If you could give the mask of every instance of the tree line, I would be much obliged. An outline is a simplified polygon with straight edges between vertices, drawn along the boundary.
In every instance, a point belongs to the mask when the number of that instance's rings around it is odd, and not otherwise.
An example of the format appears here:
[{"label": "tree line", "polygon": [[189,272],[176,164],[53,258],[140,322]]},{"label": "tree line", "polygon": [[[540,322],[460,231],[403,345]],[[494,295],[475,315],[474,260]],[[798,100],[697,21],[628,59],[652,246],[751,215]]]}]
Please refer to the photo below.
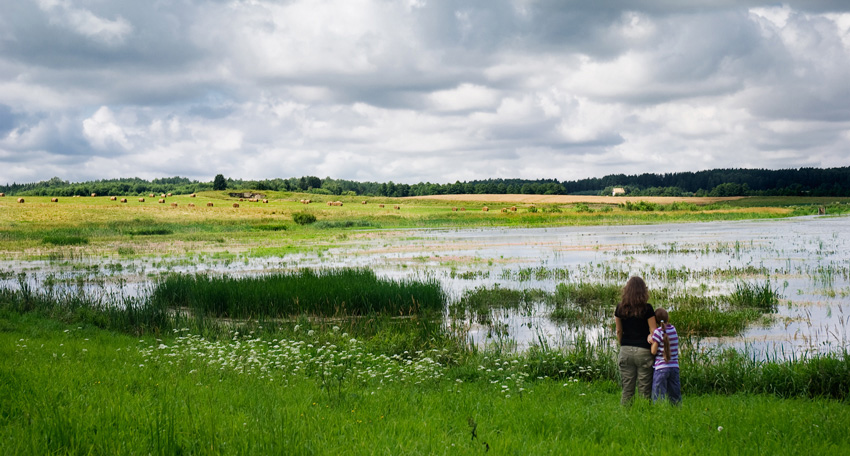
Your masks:
[{"label": "tree line", "polygon": [[295,191],[333,195],[359,195],[397,197],[451,194],[540,194],[611,195],[614,188],[623,188],[628,195],[641,196],[850,196],[850,167],[833,168],[808,168],[773,170],[761,169],[718,169],[702,171],[657,174],[647,173],[636,175],[614,174],[601,177],[562,182],[556,179],[490,179],[440,184],[427,182],[414,184],[387,182],[365,182],[309,176],[255,180],[229,179],[220,174],[208,183],[181,177],[158,178],[149,181],[138,178],[122,178],[73,183],[55,177],[49,180],[33,183],[0,185],[0,191],[12,195],[51,196],[85,196],[94,193],[101,195],[130,196],[151,193],[167,193],[184,194],[210,190],[248,190]]}]

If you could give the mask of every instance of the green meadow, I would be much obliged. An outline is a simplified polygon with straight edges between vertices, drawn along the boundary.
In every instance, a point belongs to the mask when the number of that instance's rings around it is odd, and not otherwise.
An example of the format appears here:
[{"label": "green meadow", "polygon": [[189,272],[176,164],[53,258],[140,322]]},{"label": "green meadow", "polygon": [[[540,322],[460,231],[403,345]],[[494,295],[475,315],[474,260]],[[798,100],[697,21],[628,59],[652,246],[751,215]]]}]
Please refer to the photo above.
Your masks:
[{"label": "green meadow", "polygon": [[[691,454],[843,454],[849,451],[850,358],[846,352],[787,358],[755,358],[731,349],[705,348],[700,338],[734,336],[748,326],[771,318],[782,298],[775,281],[739,281],[726,292],[706,296],[697,289],[653,290],[652,302],[669,307],[682,337],[682,406],[638,400],[628,407],[620,406],[615,348],[583,337],[563,348],[541,342],[519,352],[502,346],[483,348],[469,343],[463,321],[491,322],[493,313],[545,306],[549,318],[576,329],[609,321],[623,271],[602,269],[598,282],[568,282],[569,271],[543,268],[512,269],[513,280],[548,279],[559,281],[553,292],[480,286],[452,301],[434,277],[426,274],[404,279],[381,278],[368,268],[329,268],[318,271],[294,268],[249,275],[187,272],[144,278],[149,288],[137,295],[114,292],[91,293],[55,284],[61,279],[2,271],[0,293],[0,454]],[[302,252],[323,252],[358,240],[413,235],[412,228],[497,226],[520,227],[667,223],[788,217],[850,211],[847,199],[752,198],[708,204],[518,204],[514,213],[505,202],[490,202],[491,211],[481,211],[482,203],[406,199],[342,197],[266,192],[268,203],[240,200],[220,191],[197,194],[123,203],[104,197],[59,198],[0,199],[0,256],[7,261],[45,260],[120,280],[124,271],[110,260],[142,258],[190,266],[202,258],[229,261]],[[714,274],[725,279],[769,274],[753,266],[748,269],[718,269]],[[686,270],[664,270],[673,282],[693,276]],[[302,198],[324,198],[303,205]]]}]

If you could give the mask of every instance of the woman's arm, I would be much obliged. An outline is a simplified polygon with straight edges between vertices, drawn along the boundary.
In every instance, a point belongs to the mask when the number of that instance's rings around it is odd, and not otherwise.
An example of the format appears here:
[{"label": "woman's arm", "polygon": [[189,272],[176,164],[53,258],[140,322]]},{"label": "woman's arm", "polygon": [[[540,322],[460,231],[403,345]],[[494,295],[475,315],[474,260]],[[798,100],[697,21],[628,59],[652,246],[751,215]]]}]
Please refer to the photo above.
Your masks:
[{"label": "woman's arm", "polygon": [[[616,334],[618,342],[618,344],[622,344],[621,343],[623,332],[623,328],[622,323],[620,318],[615,316]],[[653,319],[654,321],[654,316]]]}]

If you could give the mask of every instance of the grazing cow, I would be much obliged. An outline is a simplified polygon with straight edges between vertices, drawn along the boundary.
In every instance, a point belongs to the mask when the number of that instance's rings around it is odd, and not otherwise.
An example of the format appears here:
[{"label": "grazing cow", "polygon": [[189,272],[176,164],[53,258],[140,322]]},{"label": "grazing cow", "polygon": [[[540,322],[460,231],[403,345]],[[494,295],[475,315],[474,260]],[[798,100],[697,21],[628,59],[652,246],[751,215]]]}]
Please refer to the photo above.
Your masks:
[{"label": "grazing cow", "polygon": [[91,197],[95,197],[98,195],[95,193],[91,193]]},{"label": "grazing cow", "polygon": [[490,210],[489,209],[487,206],[484,206],[482,209],[482,211],[486,212]]},{"label": "grazing cow", "polygon": [[23,203],[25,202],[24,198],[18,198],[17,202],[19,203]]},{"label": "grazing cow", "polygon": [[239,208],[239,204],[237,203],[233,203],[233,207],[235,208]]},{"label": "grazing cow", "polygon": [[58,202],[58,198],[51,198],[51,202]]},{"label": "grazing cow", "polygon": [[195,204],[193,203],[188,203],[188,207],[195,207]]},{"label": "grazing cow", "polygon": [[208,206],[206,207],[213,207],[214,205],[214,203],[210,202],[209,201],[206,205]]},{"label": "grazing cow", "polygon": [[145,202],[145,198],[143,197],[141,197],[137,200],[140,202]]},{"label": "grazing cow", "polygon": [[162,199],[162,198],[158,200],[158,203],[165,203],[165,199]]},{"label": "grazing cow", "polygon": [[128,200],[125,198],[123,198],[119,201],[122,203],[127,203]]},{"label": "grazing cow", "polygon": [[195,198],[197,196],[195,195],[197,194],[193,193],[189,195],[191,198]]},{"label": "grazing cow", "polygon": [[111,202],[112,201],[116,201],[117,198],[115,196],[111,196],[113,197],[110,197]]}]

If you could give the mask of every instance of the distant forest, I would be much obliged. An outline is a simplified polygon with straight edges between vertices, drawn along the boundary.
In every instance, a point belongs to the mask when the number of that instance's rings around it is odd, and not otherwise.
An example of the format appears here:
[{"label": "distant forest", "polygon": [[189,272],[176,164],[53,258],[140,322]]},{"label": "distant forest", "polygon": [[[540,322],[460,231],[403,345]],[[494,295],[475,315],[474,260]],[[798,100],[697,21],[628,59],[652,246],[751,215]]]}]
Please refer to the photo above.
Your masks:
[{"label": "distant forest", "polygon": [[181,177],[162,178],[149,181],[138,178],[125,178],[73,183],[55,177],[43,182],[0,186],[0,191],[12,195],[55,196],[87,195],[94,193],[101,195],[127,196],[169,192],[183,194],[215,189],[295,191],[333,195],[360,195],[398,197],[449,194],[544,194],[611,195],[614,188],[623,188],[626,195],[637,196],[850,196],[850,167],[834,168],[807,168],[776,170],[756,169],[720,169],[692,172],[630,175],[614,174],[603,177],[561,182],[556,179],[491,179],[441,184],[428,182],[415,184],[364,182],[309,176],[260,180],[227,179],[221,174],[208,183]]}]

